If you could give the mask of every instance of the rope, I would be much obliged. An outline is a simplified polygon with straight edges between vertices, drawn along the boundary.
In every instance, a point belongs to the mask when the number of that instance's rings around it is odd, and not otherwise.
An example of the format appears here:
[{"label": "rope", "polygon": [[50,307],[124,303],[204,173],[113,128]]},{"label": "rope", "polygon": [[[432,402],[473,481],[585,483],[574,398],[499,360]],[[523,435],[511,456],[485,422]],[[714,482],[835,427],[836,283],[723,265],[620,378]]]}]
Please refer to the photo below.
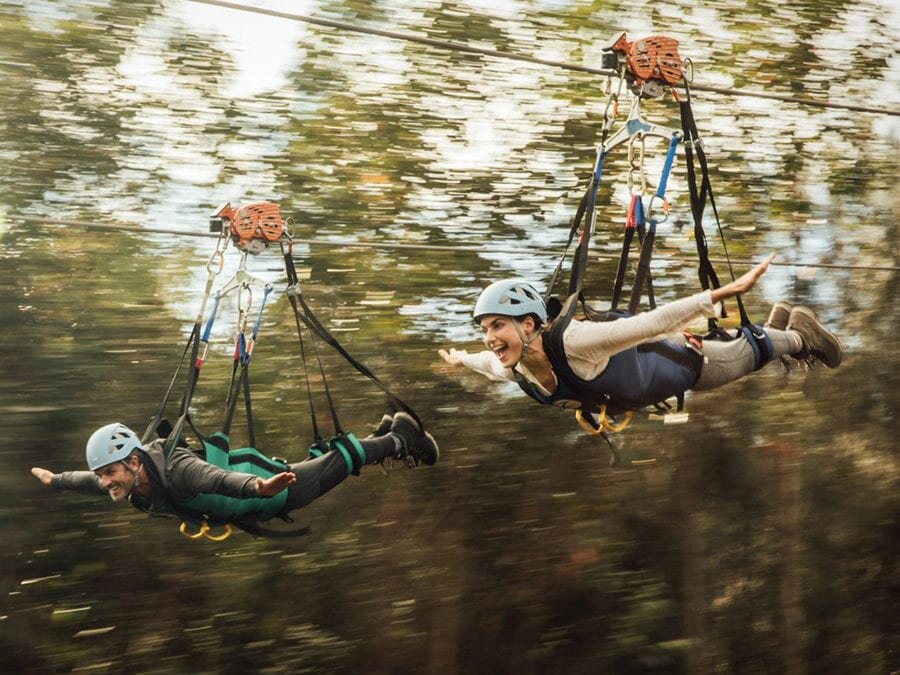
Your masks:
[{"label": "rope", "polygon": [[[603,76],[618,76],[616,71],[553,60],[536,58],[524,55],[484,48],[419,36],[412,33],[405,33],[365,27],[344,22],[292,13],[250,6],[223,0],[188,0],[195,3],[231,9],[346,31],[378,36],[420,44],[441,49],[517,61]],[[765,92],[692,84],[692,90],[735,96],[776,100],[808,106],[896,116],[900,116],[900,110],[889,109],[833,102]]]},{"label": "rope", "polygon": [[[548,249],[532,248],[526,249],[464,245],[413,244],[397,242],[382,242],[347,239],[306,239],[292,238],[293,243],[338,248],[362,248],[482,253],[497,253],[519,255],[526,253],[533,255],[559,256],[559,251]],[[131,232],[143,235],[150,233],[199,238],[220,238],[221,234],[205,232],[195,232],[170,228],[149,227],[130,223],[107,223],[66,219],[54,219],[24,216],[12,214],[7,219],[33,224]],[[773,261],[770,265],[797,268],[814,268],[844,270],[882,271],[895,272],[900,271],[900,265],[862,265]],[[591,253],[597,259],[619,260],[620,253]],[[697,261],[695,257],[691,258],[668,254],[665,258],[689,263]],[[733,263],[751,266],[755,263],[751,259],[732,259]],[[712,263],[725,263],[725,259],[709,258]]]}]

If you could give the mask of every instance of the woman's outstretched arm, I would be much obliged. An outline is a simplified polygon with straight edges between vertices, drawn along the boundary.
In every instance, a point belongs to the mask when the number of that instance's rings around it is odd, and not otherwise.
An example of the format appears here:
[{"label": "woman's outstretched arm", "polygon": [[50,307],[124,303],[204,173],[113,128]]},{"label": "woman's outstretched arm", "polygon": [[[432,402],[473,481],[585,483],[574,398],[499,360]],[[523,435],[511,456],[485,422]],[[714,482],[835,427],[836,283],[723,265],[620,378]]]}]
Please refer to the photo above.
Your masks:
[{"label": "woman's outstretched arm", "polygon": [[746,273],[737,279],[717,289],[712,290],[711,298],[713,303],[717,303],[748,291],[755,285],[758,280],[767,270],[770,263],[776,255],[772,253],[763,261],[755,266]]}]

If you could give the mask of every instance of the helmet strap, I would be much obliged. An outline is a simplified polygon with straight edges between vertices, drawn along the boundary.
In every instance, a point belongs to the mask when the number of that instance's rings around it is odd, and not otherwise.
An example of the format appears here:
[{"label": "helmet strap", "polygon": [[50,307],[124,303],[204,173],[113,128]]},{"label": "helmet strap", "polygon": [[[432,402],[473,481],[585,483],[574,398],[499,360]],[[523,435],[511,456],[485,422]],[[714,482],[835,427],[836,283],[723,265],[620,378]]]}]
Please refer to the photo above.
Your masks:
[{"label": "helmet strap", "polygon": [[524,359],[528,355],[530,344],[536,340],[543,332],[543,326],[538,327],[534,333],[530,338],[526,338],[520,327],[520,322],[513,318],[513,324],[516,332],[522,344],[521,355],[516,365]]},{"label": "helmet strap", "polygon": [[139,470],[141,465],[139,465],[138,472],[135,472],[129,465],[126,460],[122,460],[122,463],[126,470],[127,471],[132,474],[133,478],[132,486],[129,490],[128,496],[129,500],[135,489],[141,485]]}]

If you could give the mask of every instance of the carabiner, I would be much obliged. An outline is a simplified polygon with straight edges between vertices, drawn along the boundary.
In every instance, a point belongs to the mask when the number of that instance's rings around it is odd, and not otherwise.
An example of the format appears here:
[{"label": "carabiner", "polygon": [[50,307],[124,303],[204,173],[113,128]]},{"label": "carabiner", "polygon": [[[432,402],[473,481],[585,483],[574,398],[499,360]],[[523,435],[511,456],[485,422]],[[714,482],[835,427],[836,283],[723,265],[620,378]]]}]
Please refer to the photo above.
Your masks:
[{"label": "carabiner", "polygon": [[[245,282],[241,284],[238,299],[238,309],[240,313],[249,314],[252,305],[253,297],[251,285]],[[247,291],[246,296],[247,300],[245,305],[244,300],[244,291]]]},{"label": "carabiner", "polygon": [[[645,138],[643,134],[637,133],[631,137],[628,143],[628,148],[627,157],[629,164],[629,170],[627,176],[627,185],[631,194],[638,194],[642,196],[646,193],[647,189],[646,175],[644,170],[645,156]],[[640,182],[640,192],[635,193],[634,186],[634,179],[633,177],[636,172]],[[638,153],[635,152],[635,143],[640,143]]]},{"label": "carabiner", "polygon": [[576,420],[583,430],[590,435],[600,435],[605,431],[616,433],[622,431],[629,425],[633,418],[633,411],[630,410],[625,412],[623,421],[619,424],[615,424],[608,419],[607,412],[607,408],[605,404],[600,404],[596,428],[583,418],[581,408],[575,411]]},{"label": "carabiner", "polygon": [[210,541],[219,542],[226,540],[232,533],[233,529],[230,524],[226,523],[224,526],[223,534],[219,535],[213,535],[209,534],[210,530],[209,526],[204,533],[204,537]]},{"label": "carabiner", "polygon": [[210,535],[211,529],[207,521],[203,520],[200,524],[198,532],[193,534],[187,534],[187,524],[184,520],[179,527],[180,533],[189,539],[193,540],[197,540],[201,538],[205,538],[211,541],[220,542],[225,540],[232,534],[233,530],[232,526],[227,523],[224,526],[224,533],[220,535]]},{"label": "carabiner", "polygon": [[694,69],[693,62],[689,57],[682,60],[682,77],[685,82],[689,84],[693,84],[694,74]]},{"label": "carabiner", "polygon": [[208,530],[208,525],[205,520],[200,524],[200,528],[198,532],[194,534],[187,534],[187,522],[183,521],[179,528],[179,532],[183,535],[189,539],[196,540],[202,538],[204,535],[206,530]]}]

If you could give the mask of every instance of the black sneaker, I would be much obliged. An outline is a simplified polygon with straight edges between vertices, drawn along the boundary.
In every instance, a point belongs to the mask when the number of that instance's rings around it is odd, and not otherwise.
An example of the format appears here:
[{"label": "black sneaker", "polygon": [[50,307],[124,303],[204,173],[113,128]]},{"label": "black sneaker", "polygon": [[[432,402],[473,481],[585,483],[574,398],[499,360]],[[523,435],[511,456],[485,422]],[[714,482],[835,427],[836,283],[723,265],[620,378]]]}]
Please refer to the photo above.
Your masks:
[{"label": "black sneaker", "polygon": [[830,368],[835,368],[841,364],[843,351],[841,344],[837,337],[820,323],[814,311],[806,307],[800,306],[794,306],[790,314],[788,329],[799,333],[803,341],[804,348],[816,359],[820,361]]},{"label": "black sneaker", "polygon": [[393,417],[387,414],[385,414],[369,435],[368,438],[375,438],[383,436],[390,432],[393,421]]},{"label": "black sneaker", "polygon": [[399,412],[394,415],[390,431],[401,439],[402,448],[398,453],[397,459],[411,457],[417,465],[421,463],[430,466],[435,464],[439,457],[439,448],[431,434],[421,429],[412,416],[404,412]]},{"label": "black sneaker", "polygon": [[793,307],[790,303],[783,301],[779,301],[774,304],[771,309],[768,318],[763,327],[770,327],[779,330],[786,330],[789,322],[790,313]]}]

